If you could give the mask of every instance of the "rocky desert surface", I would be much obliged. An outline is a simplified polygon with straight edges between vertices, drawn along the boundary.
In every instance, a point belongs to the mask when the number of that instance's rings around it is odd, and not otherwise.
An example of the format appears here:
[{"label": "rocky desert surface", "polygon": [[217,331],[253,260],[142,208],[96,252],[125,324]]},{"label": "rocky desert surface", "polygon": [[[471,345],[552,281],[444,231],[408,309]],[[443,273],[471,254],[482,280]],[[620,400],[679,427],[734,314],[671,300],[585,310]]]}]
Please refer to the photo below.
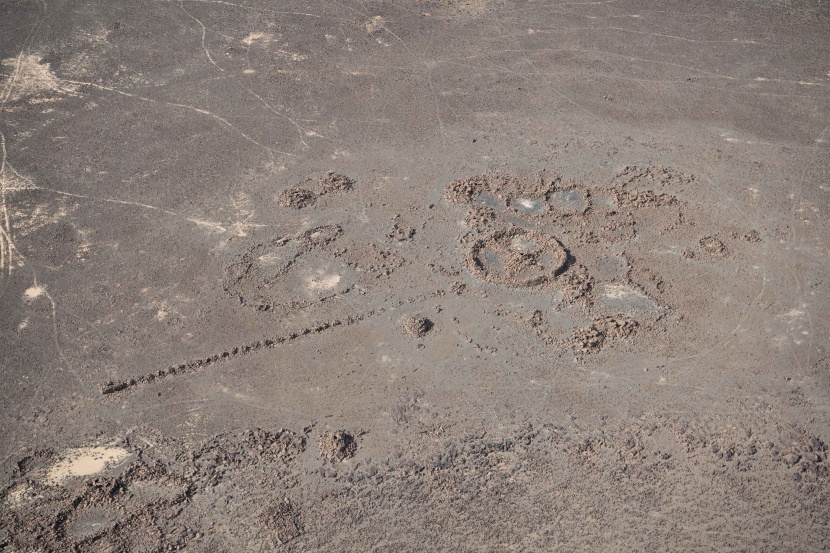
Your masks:
[{"label": "rocky desert surface", "polygon": [[728,1],[292,0],[0,0],[0,552],[447,551],[825,551],[830,549],[830,30],[830,4],[823,0]]}]

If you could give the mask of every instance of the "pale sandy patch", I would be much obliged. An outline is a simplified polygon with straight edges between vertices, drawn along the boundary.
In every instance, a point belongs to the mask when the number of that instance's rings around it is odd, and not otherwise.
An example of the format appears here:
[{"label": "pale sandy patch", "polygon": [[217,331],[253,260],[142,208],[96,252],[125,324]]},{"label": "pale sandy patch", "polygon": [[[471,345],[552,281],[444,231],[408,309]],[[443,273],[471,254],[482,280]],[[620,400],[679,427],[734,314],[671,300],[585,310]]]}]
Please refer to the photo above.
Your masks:
[{"label": "pale sandy patch", "polygon": [[646,296],[640,292],[628,286],[620,284],[608,284],[604,286],[604,296],[613,299],[618,299],[632,297],[644,298]]},{"label": "pale sandy patch", "polygon": [[28,288],[24,292],[24,298],[28,300],[32,300],[39,297],[45,293],[45,288],[41,285],[37,285]]},{"label": "pale sandy patch", "polygon": [[10,83],[10,87],[7,91],[8,97],[0,92],[0,101],[6,100],[13,101],[29,97],[38,94],[59,92],[64,93],[73,93],[77,87],[70,83],[63,83],[51,70],[49,64],[39,62],[43,58],[43,54],[29,53],[16,57],[6,58],[2,60],[4,79],[5,83]]},{"label": "pale sandy patch", "polygon": [[241,42],[249,46],[250,46],[257,42],[262,43],[266,43],[270,42],[274,40],[274,35],[260,31],[256,31],[248,34]]},{"label": "pale sandy patch", "polygon": [[311,277],[307,280],[307,285],[310,290],[328,290],[333,288],[341,281],[341,276],[336,274],[330,274]]},{"label": "pale sandy patch", "polygon": [[60,484],[68,478],[93,475],[104,471],[107,467],[117,464],[126,458],[130,454],[126,449],[115,447],[97,446],[67,450],[64,457],[53,464],[47,472],[46,481],[51,484]]}]

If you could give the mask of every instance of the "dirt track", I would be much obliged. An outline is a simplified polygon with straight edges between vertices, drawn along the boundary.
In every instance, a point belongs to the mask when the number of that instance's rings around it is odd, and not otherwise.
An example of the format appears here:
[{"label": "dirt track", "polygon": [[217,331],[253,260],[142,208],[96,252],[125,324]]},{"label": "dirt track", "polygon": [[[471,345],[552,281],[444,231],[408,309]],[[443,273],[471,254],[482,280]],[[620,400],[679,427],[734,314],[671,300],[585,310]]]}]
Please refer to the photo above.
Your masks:
[{"label": "dirt track", "polygon": [[505,0],[357,2],[178,1],[102,2],[0,0],[0,551],[820,551],[830,549],[830,316],[830,227],[830,6],[825,2],[517,2]]}]

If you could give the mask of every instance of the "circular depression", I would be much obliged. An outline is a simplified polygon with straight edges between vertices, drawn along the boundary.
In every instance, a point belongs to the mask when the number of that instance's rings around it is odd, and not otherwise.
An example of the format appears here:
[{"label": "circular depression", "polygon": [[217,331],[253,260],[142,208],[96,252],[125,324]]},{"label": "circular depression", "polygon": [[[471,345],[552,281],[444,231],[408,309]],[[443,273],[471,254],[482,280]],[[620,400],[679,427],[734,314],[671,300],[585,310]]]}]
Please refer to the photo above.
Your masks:
[{"label": "circular depression", "polygon": [[473,243],[467,258],[467,263],[471,271],[477,276],[489,282],[514,287],[530,287],[537,286],[553,281],[565,268],[567,261],[567,254],[561,243],[553,237],[545,233],[519,228],[495,231]]}]

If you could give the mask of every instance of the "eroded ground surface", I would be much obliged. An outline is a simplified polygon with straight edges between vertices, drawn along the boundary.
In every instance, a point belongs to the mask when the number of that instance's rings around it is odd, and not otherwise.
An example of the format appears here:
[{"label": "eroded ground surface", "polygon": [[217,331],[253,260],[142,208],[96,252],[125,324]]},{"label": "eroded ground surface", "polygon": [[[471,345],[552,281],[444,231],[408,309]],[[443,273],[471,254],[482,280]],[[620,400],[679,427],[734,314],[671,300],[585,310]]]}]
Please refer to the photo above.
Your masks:
[{"label": "eroded ground surface", "polygon": [[816,551],[830,548],[828,224],[830,165],[830,9],[826,2],[516,2],[504,0],[358,2],[178,1],[100,2],[0,1],[0,365],[3,369],[0,408],[0,551]]}]

